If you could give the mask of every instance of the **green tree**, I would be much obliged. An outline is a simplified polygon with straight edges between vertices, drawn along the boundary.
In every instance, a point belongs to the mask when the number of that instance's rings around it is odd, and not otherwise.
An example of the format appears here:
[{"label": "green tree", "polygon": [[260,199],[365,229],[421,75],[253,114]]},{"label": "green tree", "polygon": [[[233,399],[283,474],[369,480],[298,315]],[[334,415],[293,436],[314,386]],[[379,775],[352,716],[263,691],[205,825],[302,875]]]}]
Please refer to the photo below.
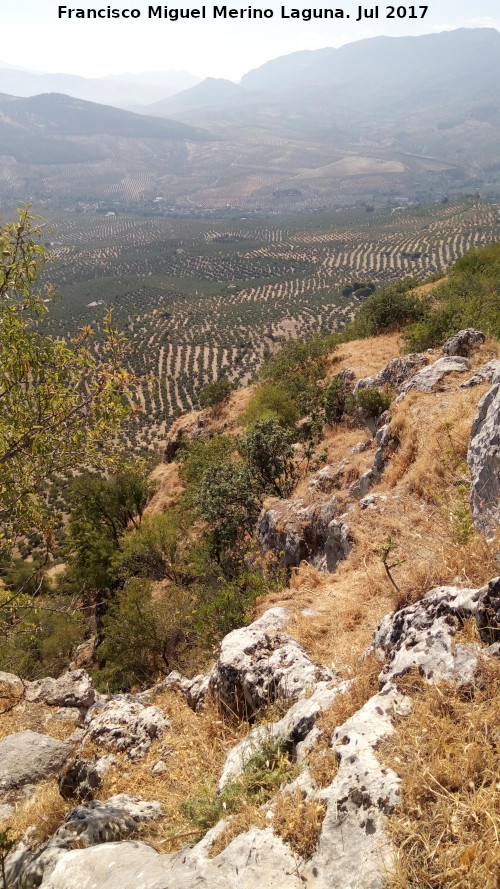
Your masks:
[{"label": "green tree", "polygon": [[284,429],[274,417],[258,420],[239,441],[239,451],[246,462],[258,488],[261,492],[281,497],[287,496],[293,489],[296,483],[296,469],[294,459],[293,441],[295,437],[290,429]]},{"label": "green tree", "polygon": [[44,495],[43,484],[52,474],[83,466],[105,467],[113,464],[112,446],[118,426],[128,411],[128,403],[124,396],[132,382],[122,366],[124,342],[113,326],[111,312],[106,315],[104,325],[106,336],[100,361],[91,352],[92,328],[82,328],[70,342],[43,336],[38,325],[54,295],[50,288],[37,288],[36,281],[46,261],[46,251],[40,242],[41,228],[27,207],[20,210],[18,223],[7,223],[0,231],[0,541],[5,546],[10,546],[15,538],[38,529],[49,546],[53,531],[54,517]]},{"label": "green tree", "polygon": [[209,528],[208,533],[212,551],[216,559],[220,564],[226,551],[233,549],[246,533],[252,531],[258,516],[259,505],[256,499],[256,492],[253,478],[247,466],[227,460],[219,464],[210,466],[205,473],[197,498],[197,505],[200,516],[208,523]]}]

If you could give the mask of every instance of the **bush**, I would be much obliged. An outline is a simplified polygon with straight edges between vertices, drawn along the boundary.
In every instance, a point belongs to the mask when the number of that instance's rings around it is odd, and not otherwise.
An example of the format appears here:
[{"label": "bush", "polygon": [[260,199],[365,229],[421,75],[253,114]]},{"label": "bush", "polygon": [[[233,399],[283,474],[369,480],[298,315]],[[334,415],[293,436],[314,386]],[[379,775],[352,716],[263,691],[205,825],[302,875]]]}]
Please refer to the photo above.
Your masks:
[{"label": "bush", "polygon": [[410,291],[419,283],[410,277],[404,280],[379,289],[376,293],[366,298],[352,323],[346,327],[340,337],[345,341],[374,336],[378,334],[399,330],[411,322],[417,321],[424,317],[426,312],[425,303]]},{"label": "bush", "polygon": [[377,388],[360,389],[356,394],[351,395],[348,400],[347,408],[347,412],[358,416],[361,421],[367,425],[373,435],[375,435],[376,429],[376,421],[390,406],[392,395],[384,392]]},{"label": "bush", "polygon": [[222,377],[209,383],[201,390],[198,397],[198,401],[202,409],[211,408],[219,406],[228,400],[232,392],[237,387],[225,377]]},{"label": "bush", "polygon": [[225,550],[232,550],[245,534],[253,530],[259,513],[254,480],[248,468],[243,464],[226,461],[219,464],[210,466],[205,473],[196,501],[199,514],[209,525],[208,535],[214,556],[219,564]]},{"label": "bush", "polygon": [[340,422],[345,411],[349,394],[349,388],[341,377],[337,375],[333,379],[325,391],[324,396],[324,416],[327,423],[332,425]]},{"label": "bush", "polygon": [[163,596],[152,598],[152,584],[148,581],[137,577],[128,581],[123,589],[118,591],[113,601],[109,603],[107,612],[103,619],[104,640],[97,651],[102,667],[95,675],[96,685],[103,690],[116,691],[128,690],[135,685],[145,685],[157,676],[184,666],[183,655],[192,643],[191,632],[192,623],[189,592],[172,585]]},{"label": "bush", "polygon": [[282,497],[288,496],[296,484],[297,476],[294,460],[293,442],[294,437],[290,430],[283,428],[275,418],[270,417],[256,422],[244,436],[239,441],[239,449],[240,453],[247,463],[256,485],[261,492]]}]

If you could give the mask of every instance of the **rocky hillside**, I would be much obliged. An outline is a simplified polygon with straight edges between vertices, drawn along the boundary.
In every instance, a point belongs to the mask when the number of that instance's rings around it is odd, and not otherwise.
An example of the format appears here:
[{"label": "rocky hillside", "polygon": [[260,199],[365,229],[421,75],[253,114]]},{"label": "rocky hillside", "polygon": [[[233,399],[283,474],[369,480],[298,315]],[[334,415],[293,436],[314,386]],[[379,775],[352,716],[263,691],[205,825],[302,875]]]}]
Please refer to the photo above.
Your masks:
[{"label": "rocky hillside", "polygon": [[[0,832],[4,886],[60,889],[147,889],[257,887],[328,889],[402,887],[495,887],[500,879],[498,709],[500,619],[498,461],[500,401],[500,344],[471,327],[448,340],[442,348],[400,357],[398,333],[346,343],[328,357],[327,381],[335,391],[393,393],[389,408],[369,411],[369,396],[358,397],[351,418],[331,420],[312,456],[303,441],[294,445],[301,471],[295,488],[282,482],[282,494],[265,500],[254,531],[260,556],[277,561],[286,580],[256,601],[252,623],[227,634],[202,673],[188,678],[173,670],[151,687],[126,693],[100,693],[83,667],[84,651],[60,678],[25,681],[11,673],[0,673]],[[180,419],[156,475],[157,489],[145,513],[158,514],[179,498],[184,482],[172,457],[186,440],[207,439],[222,430],[236,436],[255,391],[237,391],[220,406]]]}]

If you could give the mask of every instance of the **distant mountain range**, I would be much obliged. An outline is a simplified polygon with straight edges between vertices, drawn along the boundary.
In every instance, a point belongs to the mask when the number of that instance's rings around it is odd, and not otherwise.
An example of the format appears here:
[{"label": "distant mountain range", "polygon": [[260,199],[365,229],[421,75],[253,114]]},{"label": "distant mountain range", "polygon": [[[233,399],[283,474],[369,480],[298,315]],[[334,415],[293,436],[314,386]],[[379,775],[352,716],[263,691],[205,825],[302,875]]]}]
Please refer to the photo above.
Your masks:
[{"label": "distant mountain range", "polygon": [[[67,201],[84,190],[88,201],[114,201],[118,205],[146,205],[192,213],[210,210],[278,211],[431,199],[473,191],[500,195],[500,34],[494,29],[463,29],[431,35],[399,38],[378,37],[331,49],[301,52],[275,59],[246,74],[240,83],[210,78],[143,108],[140,115],[62,97],[41,96],[16,100],[4,96],[0,103],[0,199],[36,197],[49,202]],[[124,74],[113,83],[129,84]],[[50,177],[40,166],[51,164]],[[98,160],[106,169],[90,168]],[[8,73],[14,79],[21,73],[10,69]]]},{"label": "distant mountain range", "polygon": [[185,71],[177,71],[128,73],[102,78],[87,78],[65,74],[54,74],[31,71],[23,68],[18,68],[0,61],[0,93],[9,94],[21,97],[28,97],[51,92],[63,93],[72,97],[133,110],[166,98],[195,85],[200,79]]}]

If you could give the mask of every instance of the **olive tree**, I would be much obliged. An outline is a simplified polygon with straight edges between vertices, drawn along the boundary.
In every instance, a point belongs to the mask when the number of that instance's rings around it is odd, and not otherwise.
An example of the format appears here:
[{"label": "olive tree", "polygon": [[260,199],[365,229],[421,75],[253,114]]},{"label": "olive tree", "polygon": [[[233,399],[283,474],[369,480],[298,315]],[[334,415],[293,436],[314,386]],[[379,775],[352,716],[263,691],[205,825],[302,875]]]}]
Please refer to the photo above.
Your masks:
[{"label": "olive tree", "polygon": [[91,349],[93,330],[89,327],[82,328],[68,341],[45,336],[40,323],[54,297],[51,287],[37,287],[37,281],[47,259],[46,249],[41,243],[41,224],[26,207],[18,211],[19,219],[0,228],[0,548],[8,549],[16,538],[37,529],[50,547],[53,524],[51,513],[44,494],[44,485],[52,474],[83,467],[112,468],[116,461],[112,448],[119,425],[128,410],[129,401],[125,398],[132,381],[123,367],[124,341],[113,327],[111,311],[106,314],[104,322],[106,338],[98,361]]}]

